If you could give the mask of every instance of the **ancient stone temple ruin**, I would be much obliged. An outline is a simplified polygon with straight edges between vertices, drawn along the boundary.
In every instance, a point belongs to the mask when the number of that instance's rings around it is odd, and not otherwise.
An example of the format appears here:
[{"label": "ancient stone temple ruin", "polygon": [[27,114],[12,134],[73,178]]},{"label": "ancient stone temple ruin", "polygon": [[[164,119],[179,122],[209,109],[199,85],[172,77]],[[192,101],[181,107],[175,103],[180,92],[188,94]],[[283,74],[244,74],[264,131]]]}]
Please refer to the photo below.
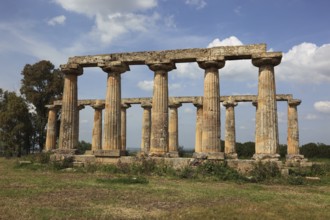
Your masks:
[{"label": "ancient stone temple ruin", "polygon": [[[286,101],[288,105],[288,149],[287,160],[302,160],[303,156],[299,154],[299,139],[297,107],[301,101],[293,98],[290,94],[276,94],[274,67],[280,64],[282,56],[282,52],[267,52],[265,43],[256,45],[228,46],[198,49],[188,49],[123,53],[118,53],[99,55],[70,57],[67,64],[61,65],[61,69],[65,76],[63,99],[47,106],[49,110],[47,133],[46,151],[55,150],[57,138],[55,124],[56,111],[61,110],[61,121],[57,152],[64,153],[74,153],[78,143],[79,125],[79,110],[88,105],[94,108],[94,125],[92,133],[92,150],[88,153],[97,158],[119,158],[125,155],[126,149],[126,111],[132,104],[139,104],[143,109],[143,118],[141,144],[141,154],[152,157],[162,157],[169,158],[178,157],[178,108],[184,103],[192,103],[196,108],[195,158],[205,159],[238,160],[235,148],[235,107],[238,102],[250,102],[256,107],[255,153],[252,160],[277,160],[279,156],[279,148],[277,106],[277,101]],[[250,59],[253,65],[258,68],[258,95],[221,96],[219,86],[219,70],[224,67],[227,60],[240,60],[243,59]],[[197,62],[204,74],[204,95],[196,97],[168,97],[168,72],[176,68],[176,63],[185,63],[188,62]],[[153,97],[141,98],[121,98],[121,74],[129,72],[132,65],[147,65],[154,74]],[[78,100],[77,93],[77,78],[83,74],[83,69],[90,67],[100,67],[100,71],[107,72],[107,87],[105,100]],[[220,139],[220,108],[221,102],[226,110],[224,152],[221,152]],[[104,117],[104,123],[102,126],[102,117]]]}]

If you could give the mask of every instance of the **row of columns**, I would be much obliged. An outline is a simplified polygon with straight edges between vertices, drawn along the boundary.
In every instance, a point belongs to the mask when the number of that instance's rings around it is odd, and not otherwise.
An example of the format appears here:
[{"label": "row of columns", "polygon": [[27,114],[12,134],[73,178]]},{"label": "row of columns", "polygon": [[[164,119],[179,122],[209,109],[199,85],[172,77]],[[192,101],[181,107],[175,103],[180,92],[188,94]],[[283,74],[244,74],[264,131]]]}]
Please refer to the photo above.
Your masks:
[{"label": "row of columns", "polygon": [[[297,107],[301,102],[300,100],[294,99],[292,100],[288,100],[288,124],[287,157],[288,159],[299,158],[303,158],[299,153],[299,140],[298,117]],[[224,151],[226,159],[237,159],[236,147],[235,114],[234,108],[238,105],[236,101],[230,99],[222,103],[226,109],[225,126],[225,144]],[[178,137],[178,108],[183,105],[180,103],[171,103],[169,106],[169,126],[168,130],[169,134],[169,153],[171,157],[177,157],[179,144]],[[152,104],[149,102],[144,102],[140,104],[143,109],[141,152],[147,155],[150,151],[151,135],[151,114]],[[97,100],[95,104],[91,105],[94,109],[94,121],[92,137],[92,151],[102,150],[102,111],[104,108],[104,104]],[[48,107],[49,111],[46,144],[46,150],[48,151],[56,148],[56,119],[59,106],[50,105]],[[195,145],[195,153],[202,153],[202,119],[203,111],[201,102],[200,100],[193,103],[196,108],[196,122]],[[121,151],[126,153],[126,110],[130,107],[130,104],[125,103],[121,105],[121,134],[120,138],[121,142]],[[83,109],[83,106],[78,106],[78,110]],[[253,102],[253,105],[257,107],[257,102]]]},{"label": "row of columns", "polygon": [[[177,106],[168,106],[168,72],[176,68],[174,63],[170,61],[162,62],[146,63],[154,73],[154,80],[152,104],[152,108],[145,105],[144,110],[144,118],[151,117],[151,124],[150,128],[143,121],[144,129],[141,147],[152,156],[162,156],[177,149]],[[282,56],[273,56],[270,52],[257,55],[252,55],[252,64],[259,68],[258,83],[258,92],[256,118],[256,153],[253,159],[278,158],[278,127],[274,67],[280,63]],[[197,60],[199,67],[204,69],[204,93],[202,105],[195,103],[197,110],[196,133],[196,157],[203,157],[221,159],[225,156],[221,150],[220,133],[220,87],[219,70],[225,66],[225,58],[220,56],[212,59],[203,59]],[[112,155],[119,156],[125,151],[126,139],[121,137],[126,136],[126,109],[121,108],[121,74],[129,70],[129,66],[122,61],[113,61],[99,65],[107,75],[107,88],[105,105],[103,142],[102,147],[99,139],[102,117],[99,112],[95,112],[95,136],[93,130],[93,149],[101,149],[105,151],[111,151]],[[78,124],[79,112],[77,105],[77,76],[82,75],[82,68],[76,64],[68,64],[61,67],[65,75],[63,96],[59,146],[60,150],[71,151],[77,147],[79,128]],[[225,153],[231,157],[235,157],[234,147],[235,143],[235,125],[234,110],[235,102],[228,102],[224,103],[226,110],[226,140]],[[148,146],[148,136],[144,133],[149,132],[150,129],[150,146]],[[169,132],[175,139],[169,141]],[[292,125],[289,130],[293,134],[292,130],[296,125]],[[169,117],[172,122],[169,127]]]}]

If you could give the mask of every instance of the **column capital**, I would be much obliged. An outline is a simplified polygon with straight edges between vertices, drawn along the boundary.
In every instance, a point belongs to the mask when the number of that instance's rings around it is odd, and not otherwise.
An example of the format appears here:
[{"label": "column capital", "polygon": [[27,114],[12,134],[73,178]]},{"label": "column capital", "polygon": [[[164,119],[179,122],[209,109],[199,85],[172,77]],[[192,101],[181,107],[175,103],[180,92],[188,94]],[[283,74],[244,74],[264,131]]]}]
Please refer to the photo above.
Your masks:
[{"label": "column capital", "polygon": [[131,107],[132,106],[128,103],[122,103],[121,106],[122,109],[127,109]]},{"label": "column capital", "polygon": [[288,100],[288,105],[290,106],[294,106],[292,107],[297,106],[301,104],[301,100],[297,99],[290,99],[292,100]]},{"label": "column capital", "polygon": [[69,63],[71,64],[66,64],[60,65],[61,72],[66,75],[76,75],[78,76],[83,74],[83,69],[79,64]]},{"label": "column capital", "polygon": [[183,105],[179,102],[171,102],[173,103],[169,103],[168,107],[171,108],[178,108],[182,106]]},{"label": "column capital", "polygon": [[227,108],[230,107],[234,107],[238,105],[238,103],[232,100],[228,100],[223,102],[223,106]]},{"label": "column capital", "polygon": [[194,101],[191,103],[196,107],[202,107],[203,105],[203,98],[201,97],[196,97]]},{"label": "column capital", "polygon": [[257,107],[258,105],[258,104],[257,100],[253,100],[252,103],[253,106]]},{"label": "column capital", "polygon": [[152,103],[150,102],[142,102],[141,105],[141,107],[145,109],[146,108],[152,108]]},{"label": "column capital", "polygon": [[117,73],[121,74],[125,72],[130,70],[129,66],[125,63],[121,61],[109,61],[111,62],[101,63],[103,64],[98,64],[99,67],[102,68],[103,71],[109,73]]},{"label": "column capital", "polygon": [[175,63],[173,62],[157,62],[159,63],[155,62],[151,62],[147,63],[147,64],[150,70],[155,71],[166,71],[166,72],[170,71],[174,69],[176,69]]},{"label": "column capital", "polygon": [[220,69],[224,67],[225,65],[225,61],[224,57],[219,57],[215,59],[197,59],[197,62],[200,68],[205,69],[213,68]]},{"label": "column capital", "polygon": [[266,66],[264,65],[276,66],[279,64],[280,64],[282,57],[282,53],[280,52],[268,52],[266,53],[256,54],[252,55],[252,64],[257,67]]},{"label": "column capital", "polygon": [[57,110],[61,108],[61,106],[57,105],[46,105],[45,107],[49,110]]},{"label": "column capital", "polygon": [[91,104],[91,106],[94,110],[95,109],[101,110],[105,108],[105,103],[104,103],[100,100],[96,100],[95,103]]},{"label": "column capital", "polygon": [[79,111],[85,108],[85,106],[83,105],[78,105],[77,108]]}]

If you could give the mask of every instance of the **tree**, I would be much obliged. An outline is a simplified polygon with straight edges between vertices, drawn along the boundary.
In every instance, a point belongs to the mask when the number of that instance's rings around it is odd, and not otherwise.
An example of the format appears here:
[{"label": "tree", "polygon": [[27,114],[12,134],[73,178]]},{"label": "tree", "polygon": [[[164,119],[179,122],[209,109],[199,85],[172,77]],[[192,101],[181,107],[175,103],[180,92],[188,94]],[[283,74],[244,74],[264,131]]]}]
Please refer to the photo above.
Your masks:
[{"label": "tree", "polygon": [[25,97],[27,101],[31,103],[35,107],[36,115],[33,123],[35,132],[36,143],[39,147],[41,151],[45,143],[46,129],[47,119],[48,115],[48,111],[45,105],[50,104],[55,100],[60,99],[62,95],[63,89],[63,76],[59,69],[54,69],[54,65],[49,61],[43,60],[32,65],[26,64],[22,72],[23,78],[21,81],[22,85],[20,91]]},{"label": "tree", "polygon": [[27,104],[23,98],[18,96],[13,92],[4,91],[0,88],[0,136],[1,148],[0,152],[6,156],[20,156],[23,152],[21,151],[25,150],[25,153],[29,153],[32,129],[31,119],[31,115]]}]

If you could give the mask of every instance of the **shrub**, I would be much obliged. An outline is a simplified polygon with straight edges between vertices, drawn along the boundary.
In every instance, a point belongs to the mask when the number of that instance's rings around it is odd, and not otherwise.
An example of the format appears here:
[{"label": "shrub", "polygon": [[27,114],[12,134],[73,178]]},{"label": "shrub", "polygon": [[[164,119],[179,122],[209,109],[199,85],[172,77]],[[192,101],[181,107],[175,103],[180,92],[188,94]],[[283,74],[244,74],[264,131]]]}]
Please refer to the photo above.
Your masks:
[{"label": "shrub", "polygon": [[280,170],[277,164],[278,163],[267,161],[269,162],[263,163],[259,161],[254,166],[251,172],[250,173],[252,176],[252,180],[256,181],[257,182],[261,182],[266,180],[270,180],[272,178],[279,177],[280,175]]},{"label": "shrub", "polygon": [[142,176],[129,176],[127,177],[122,177],[110,179],[109,178],[105,179],[97,179],[96,181],[100,183],[113,184],[147,184],[149,183],[148,179]]}]

